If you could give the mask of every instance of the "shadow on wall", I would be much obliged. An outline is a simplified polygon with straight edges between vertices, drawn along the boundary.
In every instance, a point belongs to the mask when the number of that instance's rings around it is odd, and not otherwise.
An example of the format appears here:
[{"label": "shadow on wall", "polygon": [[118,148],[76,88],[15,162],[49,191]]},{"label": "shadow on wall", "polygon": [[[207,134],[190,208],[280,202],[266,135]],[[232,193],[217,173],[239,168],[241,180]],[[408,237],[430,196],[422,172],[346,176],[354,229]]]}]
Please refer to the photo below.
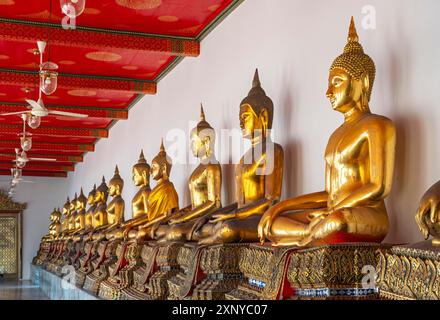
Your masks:
[{"label": "shadow on wall", "polygon": [[[399,45],[395,46],[396,39],[389,33],[388,38],[388,63],[384,65],[389,68],[381,71],[389,75],[388,92],[385,93],[390,97],[389,101],[392,112],[391,117],[396,127],[397,134],[394,178],[392,190],[387,203],[390,219],[389,234],[386,240],[390,242],[415,242],[421,239],[414,217],[417,209],[419,198],[423,192],[425,178],[423,170],[410,170],[421,166],[423,159],[422,151],[427,150],[424,129],[432,127],[426,120],[433,119],[429,117],[423,118],[418,114],[411,114],[406,111],[415,109],[408,107],[407,101],[410,90],[411,75],[407,66],[412,65],[411,48],[406,41],[405,30],[397,27],[405,21],[399,18],[394,29],[400,32],[398,41]],[[420,194],[414,194],[414,190],[420,190]]]},{"label": "shadow on wall", "polygon": [[[276,137],[276,141],[282,145],[284,152],[284,171],[283,176],[282,199],[290,198],[297,195],[302,189],[303,182],[302,167],[301,146],[298,140],[294,139],[284,139],[284,136],[280,136]],[[280,83],[283,94],[279,105],[275,107],[275,112],[278,112],[281,118],[280,124],[278,128],[274,128],[276,132],[285,133],[286,137],[290,137],[295,128],[295,124],[297,120],[294,107],[294,100],[299,97],[292,92],[294,87],[290,74],[283,72],[283,78]],[[291,70],[291,68],[287,68],[284,70]]]},{"label": "shadow on wall", "polygon": [[[423,137],[423,129],[425,120],[420,118],[415,114],[401,115],[393,118],[397,132],[396,155],[393,188],[388,201],[388,206],[390,213],[390,233],[388,237],[388,241],[398,241],[413,242],[418,232],[414,217],[417,209],[419,199],[423,193],[425,176],[422,170],[417,171],[409,169],[420,166],[423,162],[421,151],[426,149],[425,140]],[[414,190],[420,190],[420,194],[412,194]]]}]

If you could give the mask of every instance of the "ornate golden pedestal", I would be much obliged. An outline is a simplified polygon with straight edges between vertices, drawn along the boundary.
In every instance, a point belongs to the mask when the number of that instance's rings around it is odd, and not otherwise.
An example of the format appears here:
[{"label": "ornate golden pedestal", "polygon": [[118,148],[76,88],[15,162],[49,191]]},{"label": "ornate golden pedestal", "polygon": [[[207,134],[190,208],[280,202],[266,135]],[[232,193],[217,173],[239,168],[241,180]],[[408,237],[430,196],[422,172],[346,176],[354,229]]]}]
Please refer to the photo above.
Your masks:
[{"label": "ornate golden pedestal", "polygon": [[288,271],[288,280],[294,291],[293,299],[377,299],[379,298],[376,280],[377,274],[377,267],[379,263],[380,255],[385,253],[389,250],[390,246],[385,244],[369,243],[353,243],[349,244],[344,244],[324,245],[314,248],[298,250],[291,253]]},{"label": "ornate golden pedestal", "polygon": [[109,267],[109,276],[105,281],[101,282],[98,294],[101,298],[110,300],[111,299],[115,300],[120,299],[120,295],[123,289],[132,284],[133,278],[133,269],[140,266],[141,262],[139,251],[140,251],[140,247],[135,243],[128,243],[124,242],[119,244],[116,251],[116,254],[118,258],[116,263]]},{"label": "ornate golden pedestal", "polygon": [[242,273],[239,269],[239,261],[242,250],[248,247],[248,244],[221,244],[207,247],[203,250],[200,261],[200,268],[206,276],[201,282],[196,284],[193,290],[192,299],[197,300],[218,300],[225,299],[225,294],[236,288],[242,279]]},{"label": "ornate golden pedestal", "polygon": [[168,280],[168,285],[169,293],[168,300],[177,300],[190,299],[194,288],[202,279],[206,278],[206,274],[200,269],[200,261],[202,253],[206,246],[200,246],[196,243],[186,243],[179,251],[177,258],[177,262],[179,266],[177,274]]},{"label": "ornate golden pedestal", "polygon": [[121,295],[121,299],[134,300],[154,300],[165,299],[168,294],[168,287],[167,280],[174,276],[178,271],[177,257],[179,250],[183,245],[179,243],[168,244],[164,245],[159,244],[149,243],[142,248],[142,259],[145,264],[145,268],[141,268],[135,271],[134,274],[133,285],[123,290]]},{"label": "ornate golden pedestal", "polygon": [[440,247],[433,247],[430,241],[425,241],[410,245],[398,246],[393,247],[390,251],[381,253],[378,269],[379,278],[378,283],[379,285],[380,297],[384,299],[403,300],[409,300],[422,299],[427,300],[436,299],[440,299]]},{"label": "ornate golden pedestal", "polygon": [[64,263],[64,255],[67,251],[67,241],[65,240],[61,240],[58,244],[56,250],[49,261],[48,262],[46,266],[46,270],[56,274],[58,275],[62,274],[58,271],[60,271],[60,265],[61,267]]},{"label": "ornate golden pedestal", "polygon": [[92,262],[93,268],[94,271],[87,275],[83,286],[84,290],[88,291],[96,295],[98,295],[99,288],[102,281],[106,280],[109,276],[109,267],[117,262],[116,249],[120,243],[120,241],[104,241],[99,244],[98,250],[99,258]]},{"label": "ornate golden pedestal", "polygon": [[243,277],[235,290],[233,290],[225,295],[225,299],[236,300],[285,299],[292,295],[292,290],[287,282],[287,271],[289,259],[289,254],[294,248],[276,248],[269,245],[252,244],[247,247],[242,249],[239,261],[239,270],[243,273]]},{"label": "ornate golden pedestal", "polygon": [[[378,298],[378,290],[374,282],[375,271],[379,260],[380,253],[388,250],[389,246],[370,243],[355,243],[351,244],[344,244],[326,245],[305,249],[298,249],[294,247],[276,248],[254,244],[244,250],[240,262],[240,269],[245,277],[237,289],[226,295],[226,299],[265,299],[269,300],[280,299],[355,299]],[[372,272],[369,279],[368,272]]]},{"label": "ornate golden pedestal", "polygon": [[33,264],[38,266],[42,266],[47,259],[51,251],[51,248],[52,242],[41,242],[40,245],[40,247],[38,251],[36,256],[33,258],[32,263]]},{"label": "ornate golden pedestal", "polygon": [[79,258],[80,262],[80,267],[76,270],[75,275],[75,286],[82,288],[84,284],[87,275],[93,271],[93,266],[91,262],[98,258],[98,242],[89,241],[85,243],[84,248],[84,255]]}]

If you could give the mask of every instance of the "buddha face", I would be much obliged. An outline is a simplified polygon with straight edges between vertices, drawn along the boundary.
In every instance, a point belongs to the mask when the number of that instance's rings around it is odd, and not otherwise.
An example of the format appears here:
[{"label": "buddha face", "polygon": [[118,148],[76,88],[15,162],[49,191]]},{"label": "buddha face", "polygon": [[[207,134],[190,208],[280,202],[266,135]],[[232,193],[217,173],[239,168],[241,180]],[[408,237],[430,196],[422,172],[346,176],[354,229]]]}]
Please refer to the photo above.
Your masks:
[{"label": "buddha face", "polygon": [[330,71],[328,83],[328,89],[326,95],[330,100],[333,109],[342,113],[346,113],[354,108],[359,105],[363,91],[363,81],[355,79],[345,71],[339,68],[335,68]]},{"label": "buddha face", "polygon": [[69,213],[70,209],[70,204],[66,204],[66,206],[65,204],[62,210],[62,214],[64,215],[67,215]]},{"label": "buddha face", "polygon": [[242,131],[243,137],[247,139],[252,139],[257,136],[262,134],[265,127],[265,119],[267,124],[267,110],[263,109],[259,116],[257,115],[252,107],[248,104],[243,104],[240,108],[240,116],[239,114],[240,122],[240,127]]},{"label": "buddha face", "polygon": [[134,167],[132,171],[132,179],[136,187],[137,186],[142,186],[140,185],[148,184],[148,179],[149,172],[146,171],[148,170],[141,170],[135,167]]},{"label": "buddha face", "polygon": [[100,191],[97,190],[95,194],[95,197],[94,202],[96,203],[100,203],[98,202],[104,201],[104,192]]},{"label": "buddha face", "polygon": [[76,210],[79,211],[85,209],[85,203],[83,201],[79,200],[77,200],[76,205]]},{"label": "buddha face", "polygon": [[115,183],[110,183],[109,186],[109,195],[113,197],[120,194],[120,191],[121,189],[120,185],[119,185]]},{"label": "buddha face", "polygon": [[93,205],[94,204],[94,200],[95,198],[93,193],[90,193],[88,196],[87,202],[89,205]]},{"label": "buddha face", "polygon": [[193,130],[191,133],[190,143],[192,152],[195,157],[200,158],[208,157],[211,155],[212,151],[212,143],[210,135],[211,130],[205,129],[198,133],[197,134],[197,130]]},{"label": "buddha face", "polygon": [[158,180],[162,178],[162,169],[160,164],[155,161],[152,162],[151,171],[151,175],[153,179],[157,181]]},{"label": "buddha face", "polygon": [[76,207],[76,200],[72,200],[74,201],[71,201],[70,206],[70,211],[74,211]]}]

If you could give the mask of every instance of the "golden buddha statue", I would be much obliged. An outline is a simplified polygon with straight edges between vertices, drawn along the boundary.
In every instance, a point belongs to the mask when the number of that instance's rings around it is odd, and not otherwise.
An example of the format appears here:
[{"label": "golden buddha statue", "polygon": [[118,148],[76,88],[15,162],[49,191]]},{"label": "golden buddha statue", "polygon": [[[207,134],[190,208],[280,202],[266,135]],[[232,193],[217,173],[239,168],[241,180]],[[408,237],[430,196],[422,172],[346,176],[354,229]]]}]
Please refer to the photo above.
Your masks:
[{"label": "golden buddha statue", "polygon": [[222,180],[221,167],[214,154],[215,135],[215,131],[205,119],[205,116],[202,105],[201,110],[200,121],[197,125],[191,132],[191,148],[194,156],[200,159],[200,164],[192,173],[188,184],[191,197],[191,204],[189,208],[181,210],[174,218],[170,219],[168,228],[160,228],[157,232],[159,238],[164,241],[178,241],[193,240],[193,227],[199,218],[221,207],[221,182]]},{"label": "golden buddha statue", "polygon": [[85,229],[86,225],[86,221],[85,220],[87,199],[84,194],[82,189],[81,187],[80,195],[76,198],[76,202],[75,211],[76,212],[75,217],[75,233],[73,234],[77,234],[81,232]]},{"label": "golden buddha statue", "polygon": [[[208,223],[204,224],[199,230],[198,221],[194,229],[196,237],[200,244],[207,244],[241,242],[253,242],[258,240],[257,227],[262,214],[274,203],[278,201],[281,195],[283,168],[283,150],[280,145],[272,142],[269,134],[272,126],[273,114],[273,103],[262,88],[259,79],[258,70],[256,70],[253,81],[253,85],[247,97],[241,102],[239,116],[243,137],[251,141],[251,148],[244,154],[236,168],[236,195],[237,203],[213,213]],[[200,221],[204,222],[204,216]]]},{"label": "golden buddha statue", "polygon": [[60,234],[61,230],[61,222],[60,224],[61,216],[61,212],[55,208],[51,214],[49,219],[51,223],[50,224],[48,230],[49,228],[49,233],[46,235],[42,237],[42,242],[50,241]]},{"label": "golden buddha statue", "polygon": [[61,212],[57,209],[55,208],[51,215],[50,219],[52,223],[50,224],[49,229],[49,234],[51,238],[52,239],[53,239],[59,235],[61,231],[61,224],[60,219],[61,221]]},{"label": "golden buddha statue", "polygon": [[67,200],[62,209],[62,213],[63,219],[61,223],[62,236],[64,236],[69,231],[70,217],[70,210],[71,206],[70,205],[70,200],[68,196],[67,199]]},{"label": "golden buddha statue", "polygon": [[150,194],[148,200],[148,206],[147,210],[148,222],[140,226],[138,231],[132,230],[129,234],[130,239],[135,237],[139,241],[156,238],[155,234],[157,230],[163,223],[167,223],[179,209],[178,196],[173,184],[169,179],[172,163],[171,159],[167,155],[162,141],[159,154],[152,160],[151,173],[153,179],[157,181],[157,185],[153,189]]},{"label": "golden buddha statue", "polygon": [[[93,216],[96,209],[95,199],[96,191],[96,183],[91,191],[90,191],[86,200],[89,207],[87,210],[84,214],[84,228],[76,233],[74,239],[75,243],[83,240],[83,236],[87,234],[92,231],[94,226],[93,223]],[[82,194],[82,190],[81,188],[81,192]],[[85,209],[86,205],[84,205]]]},{"label": "golden buddha statue", "polygon": [[87,241],[91,239],[96,240],[101,239],[102,234],[99,232],[106,228],[108,223],[107,214],[107,205],[108,191],[108,187],[105,180],[105,177],[103,176],[101,184],[96,190],[95,195],[94,202],[96,207],[93,213],[93,228],[87,238]]},{"label": "golden buddha statue", "polygon": [[108,224],[102,232],[105,237],[110,238],[111,232],[117,229],[124,220],[125,201],[123,199],[121,195],[124,186],[124,182],[119,173],[118,165],[116,166],[114,175],[109,182],[109,194],[112,198],[111,202],[107,205],[107,216]]},{"label": "golden buddha statue", "polygon": [[440,246],[440,181],[439,181],[426,191],[421,200],[416,216],[416,221],[420,230],[427,241],[430,235],[433,237],[432,242],[431,242],[433,246]]},{"label": "golden buddha statue", "polygon": [[[120,227],[107,234],[107,239],[112,240],[127,238],[129,234],[130,230],[148,222],[147,210],[148,204],[148,198],[151,192],[150,185],[150,167],[145,159],[143,151],[141,151],[138,161],[132,168],[132,178],[134,183],[139,189],[132,200],[132,219],[129,220],[120,224]],[[133,232],[132,235],[136,233]]]},{"label": "golden buddha statue", "polygon": [[384,201],[390,192],[392,183],[395,152],[396,129],[391,120],[385,117],[370,112],[369,102],[375,76],[375,65],[371,58],[365,54],[359,41],[352,17],[349,30],[348,41],[342,54],[334,60],[330,70],[327,94],[334,110],[344,114],[344,123],[330,136],[325,153],[326,168],[325,191],[300,196],[283,201],[270,208],[264,215],[258,227],[258,231],[261,242],[268,238],[274,246],[284,246],[291,245],[302,246],[341,242],[381,242],[388,232],[388,219]]},{"label": "golden buddha statue", "polygon": [[74,197],[70,203],[70,207],[69,209],[70,213],[69,228],[69,233],[72,233],[76,231],[76,225],[75,221],[76,217],[76,207],[77,197],[77,193],[75,193]]}]

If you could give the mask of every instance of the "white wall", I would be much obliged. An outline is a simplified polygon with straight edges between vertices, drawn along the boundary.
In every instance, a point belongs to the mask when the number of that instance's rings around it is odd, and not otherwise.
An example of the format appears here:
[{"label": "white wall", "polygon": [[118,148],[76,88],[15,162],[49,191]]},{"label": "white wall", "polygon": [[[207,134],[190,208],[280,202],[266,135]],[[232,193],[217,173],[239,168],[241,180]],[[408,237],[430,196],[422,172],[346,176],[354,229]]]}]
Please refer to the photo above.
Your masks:
[{"label": "white wall", "polygon": [[[84,187],[88,193],[93,183],[99,182],[103,173],[107,179],[112,176],[114,165],[118,164],[126,185],[123,196],[128,204],[135,192],[131,179],[131,167],[137,161],[140,148],[144,148],[148,162],[157,154],[160,140],[172,128],[188,129],[188,121],[198,120],[199,101],[204,101],[207,120],[216,128],[238,128],[239,103],[248,93],[255,67],[259,68],[262,85],[275,104],[274,128],[276,141],[282,144],[285,150],[285,174],[283,197],[322,190],[324,186],[324,166],[323,155],[328,137],[342,122],[342,116],[332,110],[325,96],[329,66],[335,57],[341,53],[346,41],[350,15],[355,17],[361,42],[365,50],[376,62],[377,74],[371,105],[372,111],[389,117],[395,122],[398,130],[397,159],[393,192],[387,201],[391,219],[391,228],[387,242],[409,242],[422,240],[413,218],[421,194],[440,177],[440,154],[438,140],[440,133],[440,45],[438,39],[440,2],[436,0],[390,0],[386,1],[322,0],[246,0],[218,27],[202,43],[201,55],[197,59],[187,58],[159,83],[157,95],[144,97],[130,112],[129,120],[120,122],[111,129],[109,140],[100,140],[94,153],[89,153],[68,180],[70,195]],[[174,165],[171,176],[179,194],[181,205],[186,205],[189,200],[186,182],[193,166]],[[361,10],[364,5],[374,5],[377,16],[377,30],[364,30],[361,26]],[[223,200],[225,204],[233,200],[233,171],[230,165],[224,167]],[[65,197],[53,197],[50,206],[63,204]],[[126,218],[132,215],[128,208]]]},{"label": "white wall", "polygon": [[49,178],[25,177],[26,179],[35,183],[22,183],[18,186],[16,195],[12,196],[14,201],[22,203],[27,203],[27,207],[23,214],[23,230],[22,249],[23,279],[29,279],[30,275],[30,264],[38,249],[41,237],[48,233],[49,217],[55,206],[61,206],[65,201],[68,192],[66,179]]}]

